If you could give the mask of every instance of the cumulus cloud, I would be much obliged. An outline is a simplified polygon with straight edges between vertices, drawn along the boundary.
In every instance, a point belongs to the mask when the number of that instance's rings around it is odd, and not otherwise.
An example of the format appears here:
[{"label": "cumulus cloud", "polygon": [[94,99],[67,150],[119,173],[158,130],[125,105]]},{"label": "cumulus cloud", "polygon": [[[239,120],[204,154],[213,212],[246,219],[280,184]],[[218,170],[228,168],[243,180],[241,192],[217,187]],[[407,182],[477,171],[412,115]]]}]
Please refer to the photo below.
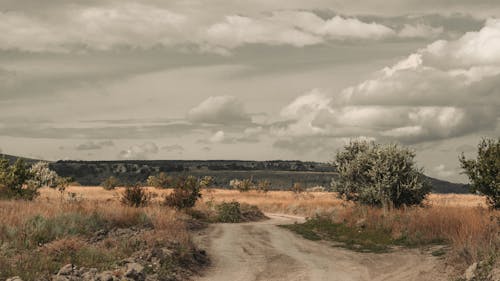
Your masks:
[{"label": "cumulus cloud", "polygon": [[158,147],[155,143],[151,142],[149,142],[139,145],[134,145],[124,150],[120,151],[119,156],[119,158],[124,159],[137,160],[141,160],[148,159],[153,155],[157,154],[159,152],[159,148]]},{"label": "cumulus cloud", "polygon": [[251,123],[251,117],[245,112],[243,103],[233,96],[211,96],[200,104],[189,111],[187,118],[192,122],[196,123],[217,124]]},{"label": "cumulus cloud", "polygon": [[283,127],[274,128],[274,132],[281,137],[294,136],[298,137],[313,136],[321,136],[340,137],[358,135],[365,135],[388,140],[396,140],[406,143],[414,143],[451,138],[494,129],[498,124],[500,101],[500,52],[500,20],[487,20],[482,30],[467,33],[457,40],[449,41],[440,40],[433,43],[391,66],[374,73],[373,77],[354,86],[346,88],[338,94],[326,94],[316,89],[296,99],[281,111],[281,116],[294,121]]}]

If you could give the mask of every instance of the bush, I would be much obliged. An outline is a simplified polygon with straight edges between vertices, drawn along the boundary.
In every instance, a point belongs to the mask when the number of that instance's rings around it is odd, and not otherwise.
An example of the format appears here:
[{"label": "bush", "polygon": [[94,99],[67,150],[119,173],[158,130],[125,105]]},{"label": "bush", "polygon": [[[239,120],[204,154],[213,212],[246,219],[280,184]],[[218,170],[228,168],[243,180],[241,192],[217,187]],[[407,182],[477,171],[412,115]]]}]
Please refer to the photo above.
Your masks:
[{"label": "bush", "polygon": [[431,187],[426,181],[422,173],[422,169],[417,168],[414,161],[415,153],[407,148],[403,148],[397,145],[377,145],[372,142],[362,141],[353,141],[346,145],[344,151],[337,153],[336,158],[334,163],[339,174],[339,180],[333,182],[333,189],[338,192],[339,196],[347,200],[354,201],[375,206],[384,206],[391,205],[395,207],[400,207],[404,205],[419,205],[430,191]]},{"label": "bush", "polygon": [[173,181],[173,178],[165,173],[163,171],[156,176],[149,176],[147,180],[147,185],[150,186],[158,188],[167,188],[171,186]]},{"label": "bush", "polygon": [[304,189],[301,183],[296,182],[296,184],[295,182],[291,188],[291,191],[295,194],[297,195],[303,192],[304,190]]},{"label": "bush", "polygon": [[119,186],[120,185],[120,181],[115,177],[114,176],[110,176],[101,183],[102,187],[107,190],[112,190]]},{"label": "bush", "polygon": [[262,180],[258,182],[256,186],[257,191],[261,192],[266,193],[269,191],[271,184],[271,182],[267,180]]},{"label": "bush", "polygon": [[466,159],[463,153],[459,159],[464,172],[469,178],[472,184],[471,192],[478,192],[485,195],[491,207],[495,209],[500,209],[500,137],[496,141],[493,139],[483,139],[478,145],[478,152],[477,159]]},{"label": "bush", "polygon": [[27,185],[28,181],[33,180],[33,174],[30,170],[29,166],[25,164],[25,163],[22,159],[18,159],[12,166],[7,159],[0,159],[0,197],[10,199],[19,199],[32,200],[38,195],[37,186],[35,185]]},{"label": "bush", "polygon": [[189,176],[185,177],[180,177],[174,181],[174,189],[172,193],[165,198],[165,205],[178,209],[190,208],[193,207],[198,199],[201,198],[201,189],[210,185],[212,178],[210,177],[206,177],[199,179],[193,176]]},{"label": "bush", "polygon": [[120,201],[125,205],[138,208],[138,207],[142,207],[147,206],[151,199],[151,194],[138,184],[134,186],[132,186],[126,187]]},{"label": "bush", "polygon": [[245,192],[249,191],[254,188],[255,184],[254,186],[253,179],[251,178],[249,179],[244,179],[242,180],[234,179],[230,181],[230,186],[234,189],[236,189],[240,191],[241,192]]},{"label": "bush", "polygon": [[242,217],[242,215],[239,202],[224,202],[216,206],[217,216],[217,220],[218,222],[227,223],[236,223],[241,221]]}]

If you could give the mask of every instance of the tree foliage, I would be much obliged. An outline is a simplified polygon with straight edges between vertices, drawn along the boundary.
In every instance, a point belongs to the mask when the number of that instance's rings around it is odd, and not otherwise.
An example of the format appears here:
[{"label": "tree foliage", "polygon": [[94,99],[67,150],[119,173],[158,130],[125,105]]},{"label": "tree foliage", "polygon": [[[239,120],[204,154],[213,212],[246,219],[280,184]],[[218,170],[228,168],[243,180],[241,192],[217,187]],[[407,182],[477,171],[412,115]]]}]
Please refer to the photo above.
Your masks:
[{"label": "tree foliage", "polygon": [[39,195],[38,189],[45,186],[53,188],[57,188],[63,192],[69,181],[68,179],[59,177],[56,172],[50,170],[49,165],[47,162],[40,161],[30,166],[21,159],[18,159],[12,166],[7,159],[0,159],[0,198],[32,200]]},{"label": "tree foliage", "polygon": [[147,206],[151,199],[151,194],[144,188],[139,184],[137,184],[133,186],[127,186],[124,191],[120,199],[121,203],[125,205],[137,208]]},{"label": "tree foliage", "polygon": [[471,190],[473,192],[478,192],[485,195],[491,207],[496,209],[500,209],[500,138],[496,139],[482,139],[478,145],[477,159],[466,159],[463,152],[459,159],[462,168],[472,183]]},{"label": "tree foliage", "polygon": [[395,207],[400,207],[404,205],[419,205],[430,191],[431,187],[426,181],[420,168],[417,168],[414,160],[415,156],[414,152],[406,148],[395,145],[379,145],[372,142],[362,141],[352,141],[344,147],[344,151],[337,153],[334,163],[339,174],[338,180],[332,183],[332,188],[338,192],[339,196],[347,200],[354,201],[375,206],[384,206],[391,205]]},{"label": "tree foliage", "polygon": [[165,205],[179,209],[189,208],[193,207],[198,199],[201,198],[201,189],[210,186],[213,180],[213,177],[204,177],[200,179],[193,176],[183,176],[174,180],[174,189],[172,193],[168,195],[165,199]]}]

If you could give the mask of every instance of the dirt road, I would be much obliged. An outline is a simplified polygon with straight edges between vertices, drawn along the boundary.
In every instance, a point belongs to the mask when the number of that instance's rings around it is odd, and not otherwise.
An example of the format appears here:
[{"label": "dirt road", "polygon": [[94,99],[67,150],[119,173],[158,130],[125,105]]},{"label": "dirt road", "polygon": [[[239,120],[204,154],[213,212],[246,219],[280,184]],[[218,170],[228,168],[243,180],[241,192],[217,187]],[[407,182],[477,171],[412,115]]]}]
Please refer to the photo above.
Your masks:
[{"label": "dirt road", "polygon": [[213,264],[198,281],[210,280],[215,281],[257,281],[261,280],[272,281],[282,280],[291,281],[305,281],[338,280],[342,281],[357,280],[395,280],[399,281],[406,280],[447,280],[445,274],[439,272],[439,260],[429,254],[423,254],[416,250],[398,250],[394,252],[381,254],[359,253],[344,249],[332,247],[325,242],[309,241],[287,230],[276,226],[302,220],[302,218],[275,214],[266,214],[272,219],[265,221],[240,224],[216,224],[211,226],[206,233],[200,236],[202,245],[207,248]]}]

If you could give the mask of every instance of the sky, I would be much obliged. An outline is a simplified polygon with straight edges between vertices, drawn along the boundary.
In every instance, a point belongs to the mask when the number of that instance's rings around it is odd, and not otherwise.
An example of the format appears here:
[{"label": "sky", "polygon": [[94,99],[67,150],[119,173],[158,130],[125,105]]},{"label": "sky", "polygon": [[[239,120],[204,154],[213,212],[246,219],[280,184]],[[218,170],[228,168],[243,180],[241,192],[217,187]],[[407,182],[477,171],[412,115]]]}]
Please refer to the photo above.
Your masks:
[{"label": "sky", "polygon": [[500,3],[496,0],[308,0],[245,0],[174,0],[170,1],[150,0],[0,0],[0,149],[4,153],[48,160],[175,159],[309,160],[316,161],[332,161],[339,150],[352,139],[366,139],[381,143],[397,143],[415,149],[417,163],[431,176],[456,182],[467,182],[459,167],[458,157],[462,152],[471,158],[481,137],[500,137]]}]

